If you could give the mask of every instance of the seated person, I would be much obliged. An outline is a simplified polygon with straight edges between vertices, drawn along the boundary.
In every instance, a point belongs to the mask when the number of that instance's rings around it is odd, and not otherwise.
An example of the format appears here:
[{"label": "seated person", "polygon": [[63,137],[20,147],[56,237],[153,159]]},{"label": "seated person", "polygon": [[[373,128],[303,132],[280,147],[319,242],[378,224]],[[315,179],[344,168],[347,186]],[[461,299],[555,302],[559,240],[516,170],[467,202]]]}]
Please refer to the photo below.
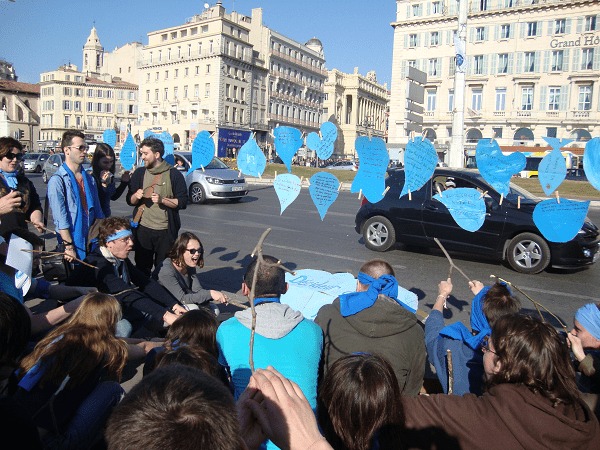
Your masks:
[{"label": "seated person", "polygon": [[[573,330],[568,333],[568,341],[574,356],[577,362],[577,370],[583,374],[586,379],[579,380],[586,385],[586,389],[596,394],[600,393],[600,303],[590,303],[579,309],[575,313]],[[585,352],[586,349],[594,352]]]},{"label": "seated person", "polygon": [[490,334],[494,323],[501,315],[520,311],[520,302],[512,296],[507,286],[501,283],[486,287],[479,281],[473,281],[468,284],[475,295],[471,307],[471,332],[460,321],[445,328],[443,313],[444,304],[452,289],[451,279],[439,283],[439,294],[425,325],[425,341],[429,360],[434,366],[444,392],[448,394],[447,349],[451,350],[454,380],[452,393],[462,395],[469,392],[478,395],[482,395],[484,369],[483,364],[483,354],[481,346],[486,336]]},{"label": "seated person", "polygon": [[457,188],[456,187],[455,179],[453,177],[449,177],[446,179],[445,186],[445,190],[453,189]]},{"label": "seated person", "polygon": [[204,249],[198,237],[192,233],[184,232],[179,236],[166,254],[166,259],[155,269],[155,274],[160,284],[164,287],[183,305],[200,305],[211,310],[216,315],[220,314],[218,306],[211,304],[211,300],[221,303],[227,303],[227,296],[218,291],[203,289],[196,273],[196,267],[202,268],[204,264]]},{"label": "seated person", "polygon": [[390,264],[383,260],[376,259],[366,263],[360,268],[357,284],[356,293],[342,295],[331,304],[322,306],[314,321],[320,326],[324,334],[323,358],[321,364],[325,375],[336,360],[344,356],[359,352],[379,355],[386,358],[391,364],[397,377],[400,388],[404,395],[417,396],[421,388],[425,371],[426,355],[423,330],[414,313],[408,306],[398,300],[398,285],[393,269]]},{"label": "seated person", "polygon": [[177,303],[176,299],[157,282],[144,274],[134,266],[128,257],[133,247],[132,235],[129,220],[118,217],[111,217],[103,220],[99,228],[98,241],[98,247],[86,257],[85,262],[97,268],[93,269],[81,263],[72,273],[66,283],[68,285],[76,285],[83,284],[96,287],[100,292],[111,294],[119,301],[123,309],[123,317],[132,324],[127,328],[127,323],[122,323],[118,330],[117,337],[128,337],[132,331],[132,327],[136,328],[144,324],[152,326],[156,330],[160,330],[163,321],[168,325],[172,324],[179,315],[187,311]]}]

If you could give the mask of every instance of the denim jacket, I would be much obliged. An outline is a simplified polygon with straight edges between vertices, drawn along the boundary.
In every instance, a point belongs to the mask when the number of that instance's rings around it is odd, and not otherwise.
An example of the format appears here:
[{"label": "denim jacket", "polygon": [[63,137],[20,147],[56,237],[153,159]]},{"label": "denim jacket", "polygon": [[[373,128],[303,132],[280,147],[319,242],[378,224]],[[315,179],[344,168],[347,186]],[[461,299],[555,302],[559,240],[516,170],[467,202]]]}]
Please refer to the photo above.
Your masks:
[{"label": "denim jacket", "polygon": [[[75,195],[71,185],[71,180],[65,169],[63,164],[49,180],[47,193],[56,231],[63,229],[68,229],[73,235],[73,224],[75,223],[77,211],[82,205],[77,203]],[[94,205],[88,205],[89,210],[88,225],[91,226],[96,219],[105,218],[98,198],[96,181],[90,176],[93,187],[92,194],[94,201]]]}]

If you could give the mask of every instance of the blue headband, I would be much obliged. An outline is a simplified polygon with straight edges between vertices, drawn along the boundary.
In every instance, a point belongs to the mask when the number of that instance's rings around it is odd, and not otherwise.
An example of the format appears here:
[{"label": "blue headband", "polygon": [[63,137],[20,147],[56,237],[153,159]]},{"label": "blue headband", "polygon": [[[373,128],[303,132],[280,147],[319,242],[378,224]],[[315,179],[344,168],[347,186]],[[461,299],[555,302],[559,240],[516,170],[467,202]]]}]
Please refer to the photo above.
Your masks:
[{"label": "blue headband", "polygon": [[109,236],[106,240],[107,243],[112,241],[132,235],[132,231],[125,229],[123,229]]},{"label": "blue headband", "polygon": [[595,303],[590,303],[579,309],[575,314],[575,319],[595,338],[600,340],[600,311]]}]

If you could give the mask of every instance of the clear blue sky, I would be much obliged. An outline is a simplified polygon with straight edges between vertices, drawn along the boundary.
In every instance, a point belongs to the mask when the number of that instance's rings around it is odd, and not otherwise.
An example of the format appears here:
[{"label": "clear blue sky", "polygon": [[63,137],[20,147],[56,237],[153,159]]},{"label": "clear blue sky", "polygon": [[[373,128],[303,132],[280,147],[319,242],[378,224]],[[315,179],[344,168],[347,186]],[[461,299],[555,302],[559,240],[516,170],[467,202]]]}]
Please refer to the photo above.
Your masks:
[{"label": "clear blue sky", "polygon": [[[187,18],[202,11],[204,0],[172,0],[168,1],[142,0],[17,0],[13,2],[0,0],[0,57],[14,64],[20,82],[39,83],[39,74],[56,68],[70,61],[81,69],[82,61],[82,48],[95,21],[101,43],[107,52],[134,40],[147,44],[147,32],[183,24]],[[323,42],[327,68],[352,73],[355,66],[363,76],[370,70],[376,70],[378,82],[390,85],[393,41],[393,30],[389,23],[395,20],[396,2],[392,0],[222,0],[228,14],[234,7],[237,12],[250,16],[252,8],[263,7],[263,23],[272,29],[303,43],[315,36]],[[215,5],[216,0],[207,2]]]}]

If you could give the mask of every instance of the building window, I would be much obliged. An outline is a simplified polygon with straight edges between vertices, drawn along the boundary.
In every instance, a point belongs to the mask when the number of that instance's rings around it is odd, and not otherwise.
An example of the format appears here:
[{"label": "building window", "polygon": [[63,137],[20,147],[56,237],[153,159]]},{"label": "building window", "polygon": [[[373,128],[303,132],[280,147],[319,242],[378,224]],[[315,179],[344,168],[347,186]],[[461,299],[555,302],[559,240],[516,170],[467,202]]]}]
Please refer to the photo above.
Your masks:
[{"label": "building window", "polygon": [[409,35],[409,46],[412,47],[417,47],[418,43],[417,42],[417,34],[413,34]]},{"label": "building window", "polygon": [[195,66],[195,75],[199,75],[199,66]]},{"label": "building window", "polygon": [[587,49],[582,49],[581,70],[592,70],[593,65],[594,49],[592,48],[585,48]]},{"label": "building window", "polygon": [[560,95],[561,90],[560,87],[550,87],[549,90],[549,97],[548,110],[551,111],[558,111],[560,107],[560,99],[561,93]]},{"label": "building window", "polygon": [[184,87],[184,98],[188,98],[188,87],[186,84]]},{"label": "building window", "polygon": [[416,60],[409,60],[408,62],[408,66],[411,67],[416,68]]},{"label": "building window", "polygon": [[168,88],[164,88],[164,100],[168,100]]},{"label": "building window", "polygon": [[483,41],[485,38],[485,28],[483,27],[477,27],[476,30],[476,41]]},{"label": "building window", "polygon": [[206,98],[210,97],[210,83],[206,83],[205,86],[205,96]]},{"label": "building window", "polygon": [[211,72],[211,66],[212,65],[208,64],[206,66],[206,74],[210,74]]},{"label": "building window", "polygon": [[165,80],[169,78],[169,72],[167,69],[165,72]]},{"label": "building window", "polygon": [[177,78],[178,78],[178,75],[179,69],[175,69],[174,73],[174,77]]},{"label": "building window", "polygon": [[505,24],[501,25],[501,31],[500,35],[501,39],[509,39],[510,37],[510,24]]},{"label": "building window", "polygon": [[589,16],[585,17],[585,26],[584,30],[585,32],[596,31],[596,15],[592,15],[594,16]]},{"label": "building window", "polygon": [[162,50],[159,50],[158,53],[158,61],[161,62],[162,60]]},{"label": "building window", "polygon": [[208,25],[205,25],[201,27],[201,32],[203,33],[208,32]]},{"label": "building window", "polygon": [[436,96],[437,92],[434,88],[434,90],[427,90],[427,111],[434,111],[436,108]]},{"label": "building window", "polygon": [[420,5],[418,4],[413,4],[412,7],[412,16],[420,16]]},{"label": "building window", "polygon": [[168,37],[168,35],[167,34],[163,34],[162,36],[161,34],[161,41],[167,41]]},{"label": "building window", "polygon": [[537,35],[537,22],[528,22],[527,25],[527,35],[528,37],[532,37]]},{"label": "building window", "polygon": [[549,137],[556,138],[557,136],[557,127],[547,127],[547,129],[546,136]]},{"label": "building window", "polygon": [[482,75],[483,73],[483,55],[475,55],[474,58],[474,62],[473,73],[476,75]]},{"label": "building window", "polygon": [[535,68],[535,52],[525,52],[525,58],[523,71],[526,72],[534,72]]},{"label": "building window", "polygon": [[475,111],[480,111],[482,107],[482,90],[480,89],[473,89],[472,94],[472,109]]},{"label": "building window", "polygon": [[497,139],[501,139],[503,136],[503,128],[501,127],[493,127],[492,130],[495,135],[495,136]]},{"label": "building window", "polygon": [[146,93],[146,102],[149,102],[150,100],[150,90],[147,90]]},{"label": "building window", "polygon": [[230,98],[230,84],[226,84],[225,91],[225,96],[226,98]]},{"label": "building window", "polygon": [[433,14],[438,14],[441,12],[440,7],[440,2],[438,1],[434,1],[436,2],[432,2],[432,10]]},{"label": "building window", "polygon": [[75,101],[74,104],[74,110],[77,111],[81,111],[81,102],[79,101]]},{"label": "building window", "polygon": [[453,111],[454,107],[454,90],[449,90],[448,103],[448,111]]},{"label": "building window", "polygon": [[159,72],[156,72],[155,75],[155,81],[158,81],[159,79]]},{"label": "building window", "polygon": [[71,102],[69,100],[65,100],[64,102],[63,100],[63,110],[71,110]]},{"label": "building window", "polygon": [[174,87],[174,99],[177,99],[178,97],[178,87]]},{"label": "building window", "polygon": [[496,95],[495,110],[498,111],[505,111],[506,99],[506,88],[500,88],[496,89]]},{"label": "building window", "polygon": [[159,89],[155,89],[155,101],[159,101]]},{"label": "building window", "polygon": [[431,46],[435,46],[439,45],[439,33],[437,32],[432,32],[430,36],[430,44]]},{"label": "building window", "polygon": [[552,52],[551,69],[551,71],[562,71],[563,61],[563,50],[557,50]]},{"label": "building window", "polygon": [[189,76],[189,68],[185,68],[184,76],[187,77]]},{"label": "building window", "polygon": [[232,122],[234,122],[234,124],[237,120],[237,108],[233,107],[232,110]]},{"label": "building window", "polygon": [[429,62],[429,66],[428,75],[431,76],[438,76],[437,71],[437,59],[430,59]]},{"label": "building window", "polygon": [[195,84],[194,87],[194,97],[197,98],[199,97],[199,84]]},{"label": "building window", "polygon": [[505,74],[508,73],[508,67],[509,55],[507,54],[499,54],[498,57],[498,68],[497,72],[501,74]]},{"label": "building window", "polygon": [[522,88],[522,105],[521,109],[524,111],[529,111],[533,109],[533,87],[526,87]]},{"label": "building window", "polygon": [[579,86],[578,111],[586,111],[591,110],[591,106],[592,86]]},{"label": "building window", "polygon": [[554,34],[564,34],[566,29],[566,19],[556,19],[555,22]]}]

